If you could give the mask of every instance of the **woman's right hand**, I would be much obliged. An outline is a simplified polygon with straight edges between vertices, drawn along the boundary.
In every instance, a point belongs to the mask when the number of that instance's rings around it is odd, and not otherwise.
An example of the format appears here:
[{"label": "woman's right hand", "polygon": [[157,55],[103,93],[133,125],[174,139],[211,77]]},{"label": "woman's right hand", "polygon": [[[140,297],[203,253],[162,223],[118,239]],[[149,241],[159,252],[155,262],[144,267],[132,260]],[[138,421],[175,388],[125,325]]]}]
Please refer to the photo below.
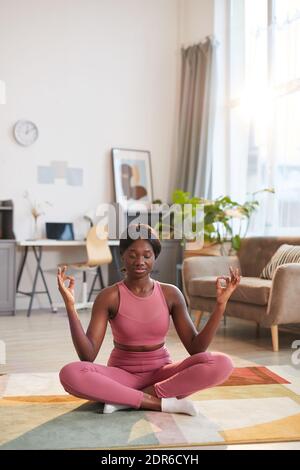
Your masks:
[{"label": "woman's right hand", "polygon": [[[57,274],[58,288],[62,296],[66,306],[74,306],[75,302],[74,292],[75,280],[73,276],[67,276],[66,273],[67,266],[65,266],[61,269],[59,266]],[[68,286],[65,285],[65,281],[69,281],[69,282]]]}]

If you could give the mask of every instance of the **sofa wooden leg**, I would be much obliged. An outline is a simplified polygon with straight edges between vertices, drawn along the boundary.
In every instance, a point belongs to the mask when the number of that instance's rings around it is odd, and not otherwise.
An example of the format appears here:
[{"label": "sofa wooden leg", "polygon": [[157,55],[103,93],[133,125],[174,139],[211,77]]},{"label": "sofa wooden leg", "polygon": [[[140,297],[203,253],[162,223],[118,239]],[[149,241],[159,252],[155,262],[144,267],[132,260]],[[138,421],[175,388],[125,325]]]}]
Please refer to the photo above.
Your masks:
[{"label": "sofa wooden leg", "polygon": [[278,330],[278,325],[272,325],[271,328],[271,332],[272,340],[273,350],[274,352],[278,352],[279,350]]},{"label": "sofa wooden leg", "polygon": [[203,315],[204,313],[204,312],[199,310],[195,310],[193,311],[194,315],[194,322],[196,329],[198,329]]},{"label": "sofa wooden leg", "polygon": [[260,324],[258,323],[256,323],[256,337],[259,338],[260,336]]}]

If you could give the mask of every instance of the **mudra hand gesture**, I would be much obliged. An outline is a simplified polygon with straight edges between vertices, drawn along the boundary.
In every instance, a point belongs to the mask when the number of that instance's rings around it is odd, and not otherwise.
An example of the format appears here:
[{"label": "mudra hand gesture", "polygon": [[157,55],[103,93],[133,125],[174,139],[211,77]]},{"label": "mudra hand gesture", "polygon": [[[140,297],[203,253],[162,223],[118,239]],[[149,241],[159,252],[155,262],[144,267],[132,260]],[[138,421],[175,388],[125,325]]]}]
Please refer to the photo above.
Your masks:
[{"label": "mudra hand gesture", "polygon": [[238,268],[234,270],[230,266],[230,276],[218,276],[216,280],[216,287],[217,295],[216,300],[218,304],[226,304],[228,300],[240,282],[241,277]]},{"label": "mudra hand gesture", "polygon": [[[67,266],[65,266],[61,269],[59,266],[57,274],[58,288],[62,296],[65,303],[65,304],[70,306],[75,304],[74,289],[75,284],[75,280],[73,276],[67,276],[66,273]],[[65,281],[69,281],[69,282],[68,286],[65,285]]]}]

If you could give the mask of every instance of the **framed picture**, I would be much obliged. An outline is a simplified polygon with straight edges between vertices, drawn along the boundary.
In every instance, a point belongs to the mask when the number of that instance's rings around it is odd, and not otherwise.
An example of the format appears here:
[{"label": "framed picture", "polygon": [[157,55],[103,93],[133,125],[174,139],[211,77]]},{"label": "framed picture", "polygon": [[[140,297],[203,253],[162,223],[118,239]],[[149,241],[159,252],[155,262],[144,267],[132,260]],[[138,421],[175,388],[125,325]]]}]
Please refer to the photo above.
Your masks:
[{"label": "framed picture", "polygon": [[115,200],[125,208],[136,206],[140,203],[144,204],[149,208],[153,199],[152,178],[150,152],[145,150],[140,150],[117,148],[112,148],[112,155],[114,182],[115,194]]}]

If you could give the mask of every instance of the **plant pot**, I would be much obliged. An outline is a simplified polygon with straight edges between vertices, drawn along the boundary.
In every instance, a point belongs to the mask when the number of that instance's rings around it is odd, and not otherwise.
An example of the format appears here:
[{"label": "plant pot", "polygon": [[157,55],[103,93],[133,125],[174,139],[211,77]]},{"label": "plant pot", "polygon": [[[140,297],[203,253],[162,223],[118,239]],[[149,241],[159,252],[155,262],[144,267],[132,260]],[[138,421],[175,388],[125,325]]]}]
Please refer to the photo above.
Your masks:
[{"label": "plant pot", "polygon": [[187,244],[189,248],[184,250],[184,258],[186,258],[196,256],[221,256],[223,255],[222,250],[222,244],[218,243],[208,243],[206,242],[200,246],[200,242],[196,241],[197,242],[191,242]]},{"label": "plant pot", "polygon": [[[231,256],[236,255],[236,251],[233,249],[230,240],[222,243],[217,243],[205,242],[202,247],[199,247],[199,242],[194,242],[189,243],[188,249],[184,250],[183,258],[186,258],[194,256]],[[195,245],[192,244],[195,243]],[[197,244],[198,243],[198,247]]]}]

